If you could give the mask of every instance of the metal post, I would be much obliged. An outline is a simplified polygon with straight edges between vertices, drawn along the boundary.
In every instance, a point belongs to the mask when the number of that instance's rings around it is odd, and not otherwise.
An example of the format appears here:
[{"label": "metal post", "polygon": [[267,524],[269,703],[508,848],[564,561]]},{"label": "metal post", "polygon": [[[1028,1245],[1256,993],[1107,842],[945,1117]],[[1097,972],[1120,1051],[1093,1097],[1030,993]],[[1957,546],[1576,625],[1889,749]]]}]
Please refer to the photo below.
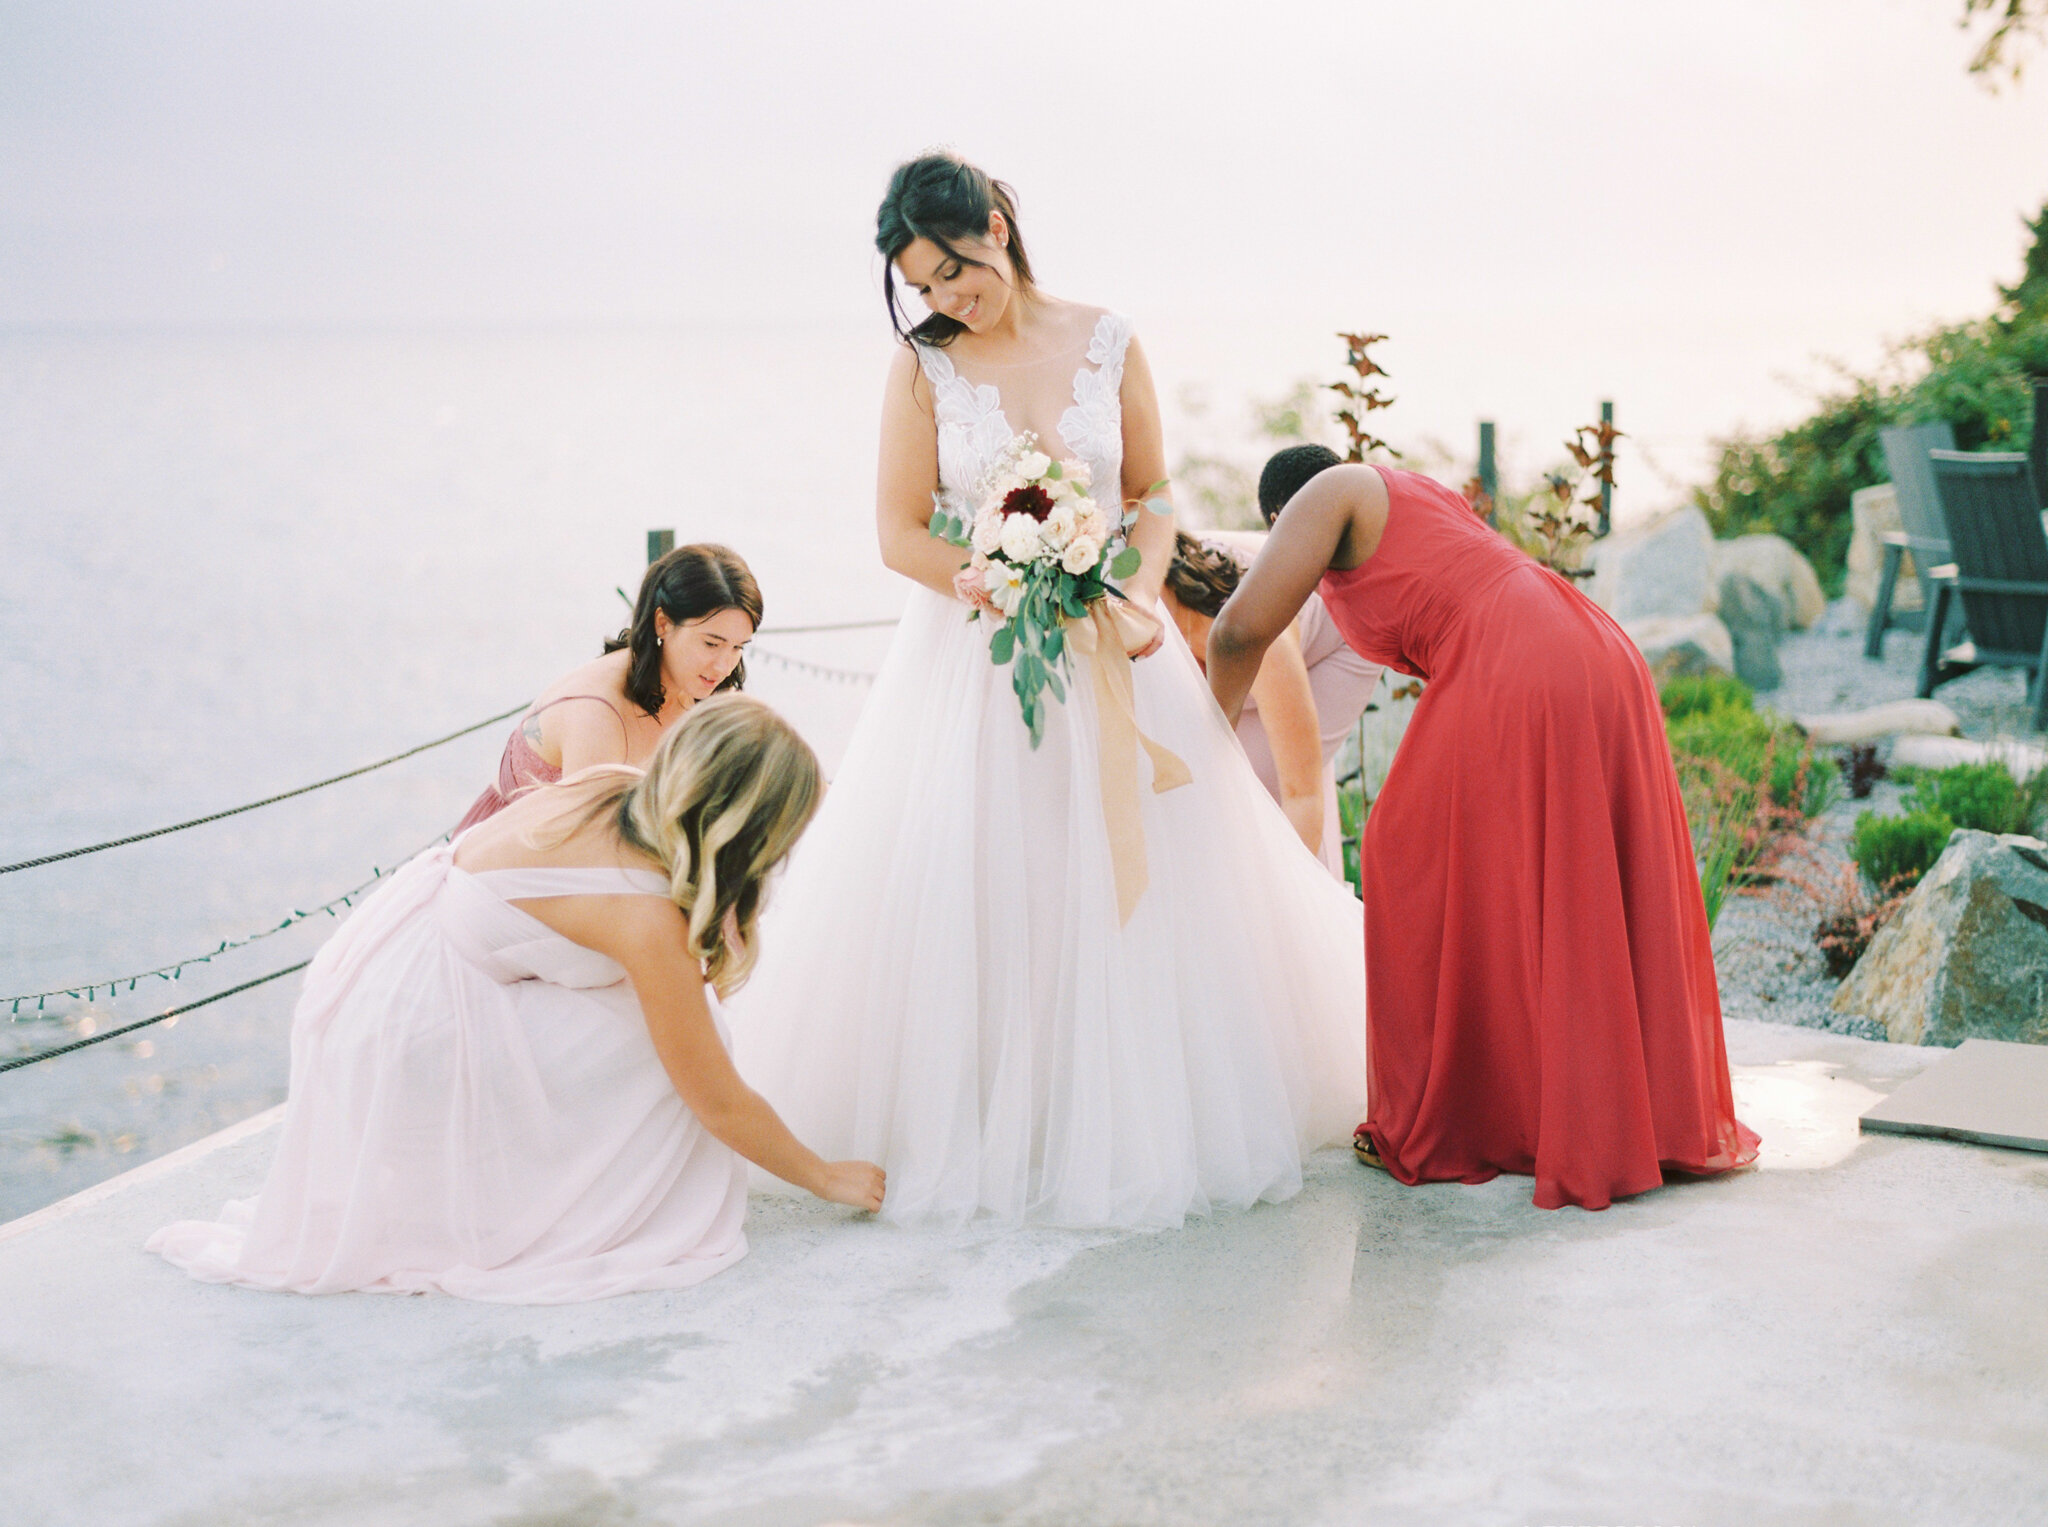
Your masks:
[{"label": "metal post", "polygon": [[1497,523],[1498,499],[1498,488],[1495,435],[1495,422],[1483,419],[1479,422],[1478,473],[1481,490],[1490,506],[1488,516],[1489,523]]},{"label": "metal post", "polygon": [[2035,494],[2044,510],[2048,510],[2048,377],[2034,377],[2032,381],[2033,404],[2032,429],[2029,454]]},{"label": "metal post", "polygon": [[[1610,533],[1612,520],[1612,486],[1603,481],[1600,490],[1600,500],[1598,536],[1604,538]],[[1603,400],[1601,404],[1601,419],[1603,424],[1611,426],[1614,416],[1614,403],[1610,400]]]},{"label": "metal post", "polygon": [[647,550],[647,559],[650,565],[672,551],[675,544],[675,531],[671,529],[651,529],[646,532]]}]

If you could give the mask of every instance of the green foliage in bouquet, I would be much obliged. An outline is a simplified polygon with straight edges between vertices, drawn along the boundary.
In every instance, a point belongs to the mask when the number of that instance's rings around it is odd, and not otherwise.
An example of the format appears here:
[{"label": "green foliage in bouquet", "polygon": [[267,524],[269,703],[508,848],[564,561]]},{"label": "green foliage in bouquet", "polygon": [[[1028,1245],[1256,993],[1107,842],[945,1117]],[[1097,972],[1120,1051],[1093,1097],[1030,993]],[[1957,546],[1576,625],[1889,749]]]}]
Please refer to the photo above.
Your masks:
[{"label": "green foliage in bouquet", "polygon": [[[1005,580],[1004,612],[994,616],[1000,623],[990,638],[989,653],[993,664],[1011,667],[1011,680],[1033,748],[1039,747],[1044,734],[1046,693],[1065,704],[1068,675],[1066,622],[1090,619],[1090,607],[1107,597],[1121,597],[1115,583],[1139,571],[1142,553],[1126,542],[1112,550],[1106,544],[1094,564],[1078,574],[1067,569],[1056,554],[1037,548],[1020,561],[1001,550],[976,557]],[[1071,493],[1076,482],[1085,488],[1085,477],[1070,479],[1061,461],[1036,455],[1044,466],[1003,499],[1006,504],[1028,497],[1035,507],[1027,511],[987,505],[981,512],[1004,524],[1023,512],[1042,525],[1055,508],[1055,499],[1042,485],[1068,484],[1060,492]],[[930,535],[966,550],[974,547],[974,522],[942,505],[928,523]],[[1121,537],[1137,521],[1137,507],[1124,504],[1104,529]],[[1033,458],[1034,440],[1026,434],[1012,441],[1009,456],[1013,462]],[[1171,514],[1171,503],[1154,497],[1166,486],[1163,480],[1149,488],[1144,506],[1154,512]],[[985,612],[977,608],[968,618],[980,619]]]}]

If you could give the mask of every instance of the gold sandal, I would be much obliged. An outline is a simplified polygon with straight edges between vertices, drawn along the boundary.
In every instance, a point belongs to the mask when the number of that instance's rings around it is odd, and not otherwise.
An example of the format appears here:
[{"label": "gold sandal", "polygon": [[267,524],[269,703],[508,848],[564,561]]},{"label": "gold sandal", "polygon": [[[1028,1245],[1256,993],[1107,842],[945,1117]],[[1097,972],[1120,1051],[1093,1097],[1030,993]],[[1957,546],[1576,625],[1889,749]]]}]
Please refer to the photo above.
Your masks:
[{"label": "gold sandal", "polygon": [[1364,1165],[1383,1172],[1388,1172],[1388,1168],[1378,1152],[1367,1127],[1362,1124],[1354,1134],[1352,1148],[1357,1159]]}]

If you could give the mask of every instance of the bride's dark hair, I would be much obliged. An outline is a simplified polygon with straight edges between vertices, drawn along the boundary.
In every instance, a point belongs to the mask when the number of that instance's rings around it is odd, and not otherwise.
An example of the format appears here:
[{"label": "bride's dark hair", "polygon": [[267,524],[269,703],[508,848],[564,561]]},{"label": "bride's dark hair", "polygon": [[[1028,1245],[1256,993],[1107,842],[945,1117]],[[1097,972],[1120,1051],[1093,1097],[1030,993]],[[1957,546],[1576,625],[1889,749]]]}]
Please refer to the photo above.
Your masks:
[{"label": "bride's dark hair", "polygon": [[[629,668],[623,688],[627,698],[650,716],[657,716],[666,700],[661,675],[661,648],[654,615],[658,609],[674,626],[692,623],[731,607],[741,610],[758,630],[764,613],[761,592],[745,561],[727,547],[705,543],[677,547],[650,565],[645,573],[630,625],[603,645],[606,654],[630,648]],[[719,693],[741,689],[747,677],[743,658],[719,687]]]},{"label": "bride's dark hair", "polygon": [[993,269],[987,262],[964,255],[953,242],[986,237],[991,213],[1000,211],[1009,229],[1008,255],[1018,289],[1029,289],[1035,284],[1019,227],[1013,188],[949,153],[933,152],[903,163],[895,170],[877,213],[876,246],[884,258],[884,290],[892,326],[899,338],[942,348],[966,329],[956,319],[934,312],[912,328],[905,325],[895,278],[894,260],[917,238],[927,239],[956,262]]}]

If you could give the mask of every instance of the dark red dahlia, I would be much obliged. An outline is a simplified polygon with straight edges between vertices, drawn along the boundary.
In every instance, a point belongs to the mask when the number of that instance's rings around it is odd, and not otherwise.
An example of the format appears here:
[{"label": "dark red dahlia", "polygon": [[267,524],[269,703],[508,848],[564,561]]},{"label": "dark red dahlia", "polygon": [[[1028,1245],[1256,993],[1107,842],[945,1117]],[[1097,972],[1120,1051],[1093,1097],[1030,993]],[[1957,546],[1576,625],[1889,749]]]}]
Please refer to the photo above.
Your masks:
[{"label": "dark red dahlia", "polygon": [[1032,484],[1012,490],[1003,501],[1002,510],[1005,515],[1023,514],[1042,524],[1053,508],[1053,499],[1042,487]]}]

